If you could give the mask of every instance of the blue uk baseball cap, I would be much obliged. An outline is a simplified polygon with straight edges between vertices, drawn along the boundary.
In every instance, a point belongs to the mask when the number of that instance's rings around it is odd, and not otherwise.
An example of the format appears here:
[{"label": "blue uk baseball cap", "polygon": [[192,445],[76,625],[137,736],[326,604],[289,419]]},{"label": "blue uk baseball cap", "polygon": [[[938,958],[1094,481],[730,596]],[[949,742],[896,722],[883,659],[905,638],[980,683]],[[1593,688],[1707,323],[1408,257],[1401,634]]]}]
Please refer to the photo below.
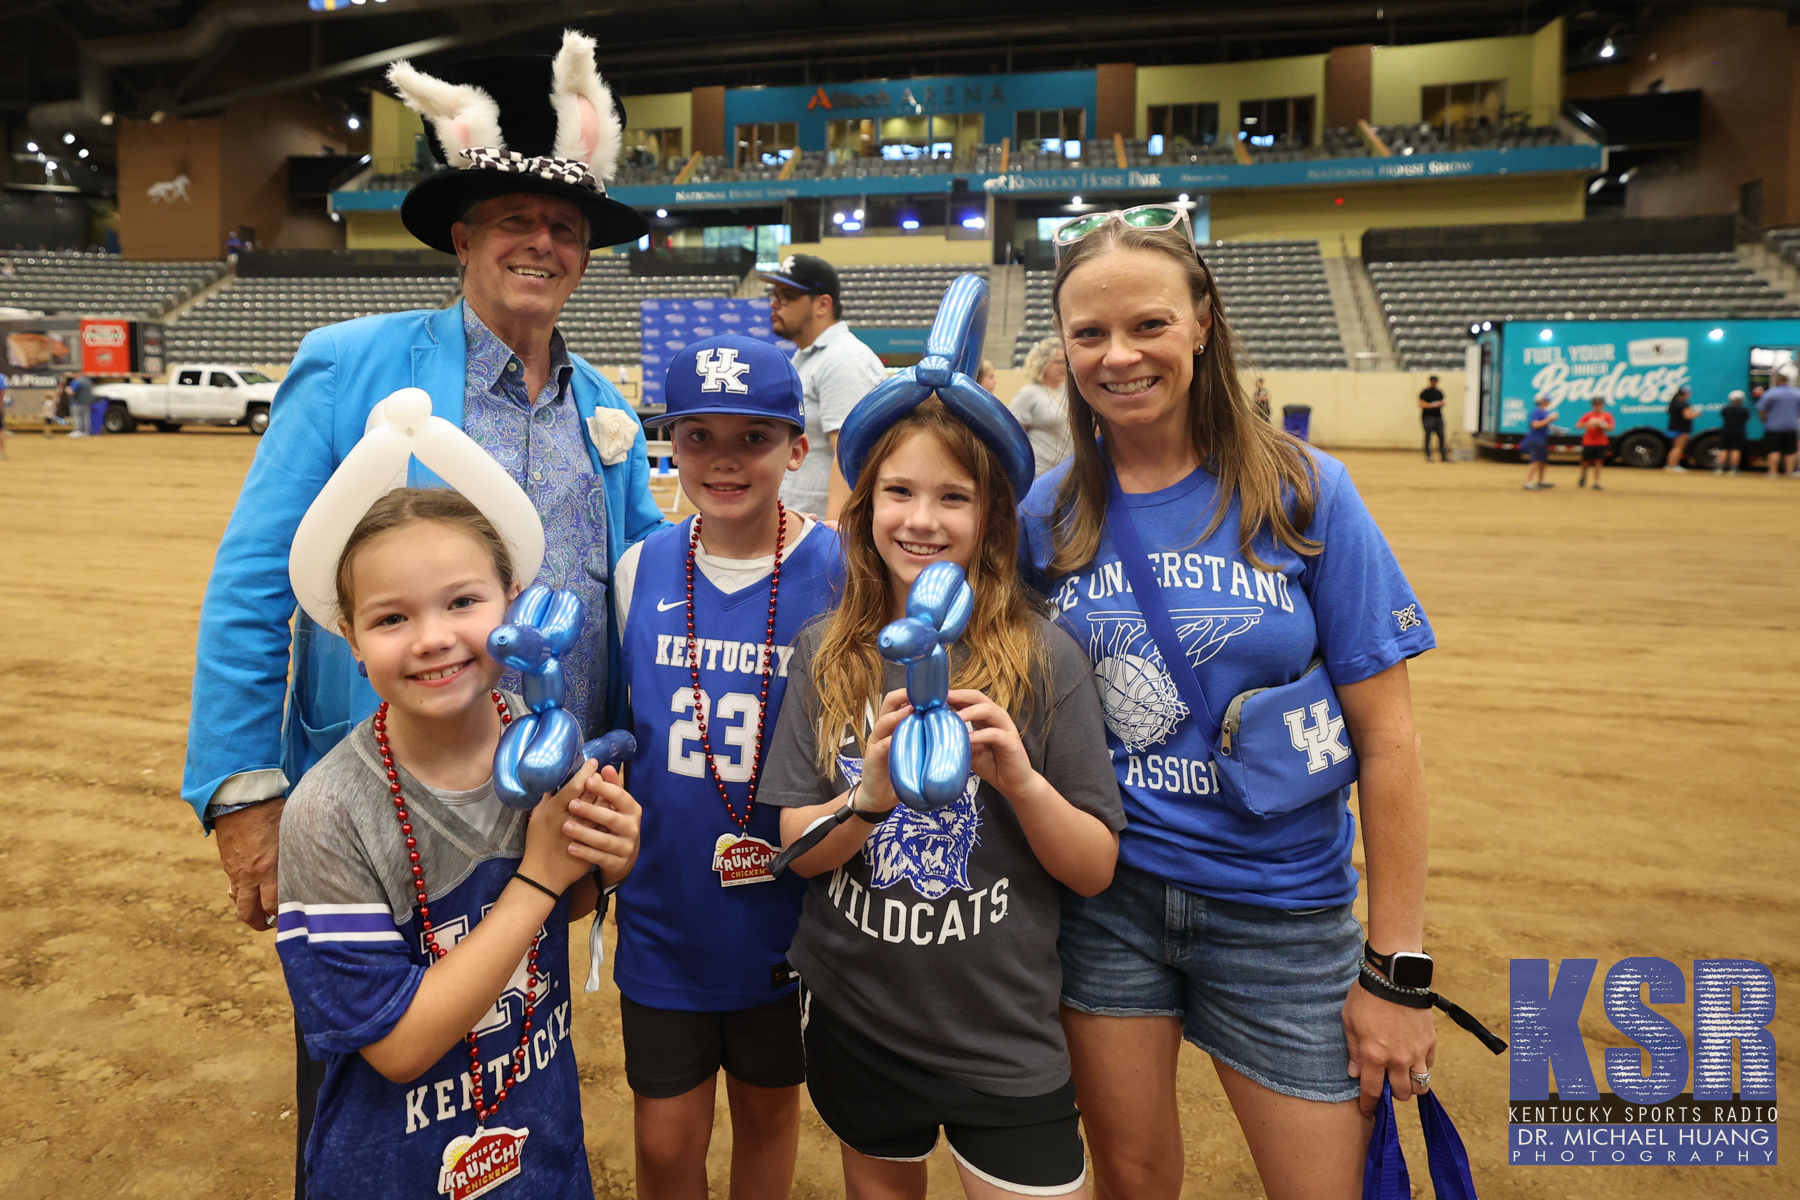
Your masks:
[{"label": "blue uk baseball cap", "polygon": [[787,354],[773,344],[743,335],[725,334],[694,341],[675,354],[667,370],[664,390],[665,412],[643,420],[645,428],[660,429],[683,417],[705,414],[730,414],[763,417],[787,422],[805,429],[803,385]]}]

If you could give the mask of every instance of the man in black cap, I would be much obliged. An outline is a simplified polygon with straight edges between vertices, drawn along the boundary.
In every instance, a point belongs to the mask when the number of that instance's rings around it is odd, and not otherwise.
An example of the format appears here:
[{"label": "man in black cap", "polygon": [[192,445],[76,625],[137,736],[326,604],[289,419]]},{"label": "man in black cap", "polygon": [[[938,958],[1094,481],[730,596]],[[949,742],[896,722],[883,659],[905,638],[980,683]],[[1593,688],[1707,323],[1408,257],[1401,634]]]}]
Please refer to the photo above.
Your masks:
[{"label": "man in black cap", "polygon": [[[615,171],[622,122],[611,93],[596,72],[593,40],[568,31],[556,56],[491,56],[450,65],[433,77],[401,61],[388,74],[404,101],[426,118],[441,170],[415,187],[403,203],[402,222],[424,244],[459,256],[464,300],[448,309],[385,314],[316,329],[305,338],[274,400],[271,422],[222,540],[202,610],[183,796],[217,839],[240,919],[259,931],[275,923],[278,832],[285,791],[379,703],[339,637],[324,636],[297,607],[285,567],[297,524],[333,472],[362,437],[375,406],[400,388],[424,388],[436,414],[461,427],[506,469],[531,498],[546,527],[545,563],[535,582],[576,591],[587,605],[586,628],[562,664],[569,688],[565,706],[591,736],[613,727],[623,685],[605,592],[617,556],[663,522],[650,492],[643,431],[629,405],[596,370],[569,352],[554,325],[585,271],[590,249],[638,239],[649,229],[642,215],[605,195],[604,181]],[[303,1050],[298,1091],[302,1152],[319,1080]]]},{"label": "man in black cap", "polygon": [[836,434],[854,405],[887,376],[882,361],[841,322],[840,279],[831,264],[813,255],[789,254],[775,272],[760,275],[771,284],[769,295],[772,332],[795,342],[799,349],[792,359],[804,387],[806,434],[812,449],[799,470],[789,474],[781,489],[783,502],[796,510],[836,519],[850,492],[836,464]]}]

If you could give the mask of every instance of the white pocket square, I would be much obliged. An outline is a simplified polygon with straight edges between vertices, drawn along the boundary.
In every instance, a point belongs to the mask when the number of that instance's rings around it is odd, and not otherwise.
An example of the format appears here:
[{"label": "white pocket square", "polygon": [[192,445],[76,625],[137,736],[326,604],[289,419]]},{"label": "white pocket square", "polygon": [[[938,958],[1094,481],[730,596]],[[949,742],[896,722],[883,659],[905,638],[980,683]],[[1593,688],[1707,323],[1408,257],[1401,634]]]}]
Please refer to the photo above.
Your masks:
[{"label": "white pocket square", "polygon": [[587,420],[588,430],[603,465],[615,465],[624,461],[634,444],[641,428],[633,416],[623,411],[610,408],[597,408]]}]

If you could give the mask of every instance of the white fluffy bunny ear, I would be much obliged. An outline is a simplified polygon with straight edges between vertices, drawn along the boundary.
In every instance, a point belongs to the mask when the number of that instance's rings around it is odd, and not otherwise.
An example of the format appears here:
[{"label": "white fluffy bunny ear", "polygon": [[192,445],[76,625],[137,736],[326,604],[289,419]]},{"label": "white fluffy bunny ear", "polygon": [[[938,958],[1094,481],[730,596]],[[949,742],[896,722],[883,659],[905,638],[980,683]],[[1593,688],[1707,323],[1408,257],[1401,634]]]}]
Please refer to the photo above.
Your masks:
[{"label": "white fluffy bunny ear", "polygon": [[556,157],[583,161],[603,184],[616,173],[623,132],[613,105],[612,91],[596,71],[595,40],[574,30],[564,30],[562,45],[554,61],[551,101],[557,116],[557,129],[553,152]]},{"label": "white fluffy bunny ear", "polygon": [[390,64],[386,77],[407,106],[429,120],[451,167],[468,166],[467,151],[472,148],[505,149],[497,102],[484,90],[473,86],[452,84],[419,71],[404,59]]}]

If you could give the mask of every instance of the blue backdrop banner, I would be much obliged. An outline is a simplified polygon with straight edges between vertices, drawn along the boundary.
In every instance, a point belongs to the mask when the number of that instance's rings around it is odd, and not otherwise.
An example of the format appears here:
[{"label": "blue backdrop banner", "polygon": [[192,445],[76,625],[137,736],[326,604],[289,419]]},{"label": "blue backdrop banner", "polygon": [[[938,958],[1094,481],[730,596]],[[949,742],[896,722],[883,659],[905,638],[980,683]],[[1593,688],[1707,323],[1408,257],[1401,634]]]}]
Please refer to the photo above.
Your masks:
[{"label": "blue backdrop banner", "polygon": [[674,355],[693,341],[722,334],[739,334],[774,343],[791,357],[796,349],[793,342],[775,337],[770,327],[768,302],[758,299],[684,298],[680,299],[644,299],[641,303],[641,328],[642,402],[660,407],[664,402],[664,384],[667,368]]}]

